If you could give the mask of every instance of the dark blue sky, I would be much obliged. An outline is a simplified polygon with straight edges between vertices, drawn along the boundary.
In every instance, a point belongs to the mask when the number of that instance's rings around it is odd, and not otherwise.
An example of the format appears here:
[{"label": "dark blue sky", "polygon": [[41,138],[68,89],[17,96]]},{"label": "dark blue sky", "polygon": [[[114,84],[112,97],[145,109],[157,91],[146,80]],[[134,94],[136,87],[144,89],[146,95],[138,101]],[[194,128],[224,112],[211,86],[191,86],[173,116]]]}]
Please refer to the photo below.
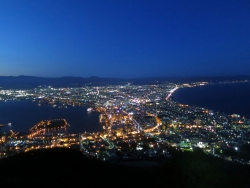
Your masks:
[{"label": "dark blue sky", "polygon": [[160,0],[91,0],[87,1],[79,0],[10,0],[0,0],[0,76],[9,76],[26,75],[51,77],[68,76],[78,76],[87,77],[91,76],[110,77],[143,77],[160,76],[227,75],[250,74],[250,0],[206,0]]}]

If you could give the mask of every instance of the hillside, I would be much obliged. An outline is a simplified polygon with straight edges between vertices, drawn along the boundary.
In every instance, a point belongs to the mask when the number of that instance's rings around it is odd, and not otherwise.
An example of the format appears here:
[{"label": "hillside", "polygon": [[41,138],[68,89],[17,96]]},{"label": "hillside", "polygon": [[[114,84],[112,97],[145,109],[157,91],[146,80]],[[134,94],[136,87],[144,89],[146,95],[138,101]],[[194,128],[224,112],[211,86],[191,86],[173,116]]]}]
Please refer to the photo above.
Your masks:
[{"label": "hillside", "polygon": [[164,161],[166,163],[153,167],[130,167],[127,165],[122,165],[115,163],[106,163],[89,158],[85,158],[81,153],[75,150],[67,149],[49,149],[45,150],[32,151],[0,160],[0,187],[33,186],[66,187],[68,186],[73,187],[78,186],[83,187],[87,186],[98,187],[150,187],[193,187],[248,187],[250,184],[250,167],[237,164],[230,163],[203,153],[198,150],[194,152],[180,152],[172,149],[173,159]]}]

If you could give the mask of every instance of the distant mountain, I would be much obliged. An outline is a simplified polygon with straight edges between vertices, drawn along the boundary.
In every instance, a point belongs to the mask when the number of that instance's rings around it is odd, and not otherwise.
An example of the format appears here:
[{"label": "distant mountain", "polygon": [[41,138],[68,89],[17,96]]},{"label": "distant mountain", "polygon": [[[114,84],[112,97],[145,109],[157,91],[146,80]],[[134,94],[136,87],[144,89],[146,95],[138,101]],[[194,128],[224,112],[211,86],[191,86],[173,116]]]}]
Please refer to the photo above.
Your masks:
[{"label": "distant mountain", "polygon": [[228,81],[237,80],[243,80],[250,79],[250,75],[231,76],[211,77],[199,76],[201,77],[196,76],[188,77],[161,77],[139,78],[104,78],[93,76],[87,78],[79,77],[60,77],[56,78],[48,77],[44,77],[26,76],[23,75],[19,76],[0,76],[0,88],[5,89],[24,89],[35,88],[41,86],[64,87],[70,87],[91,86],[95,86],[118,85],[124,85],[128,83],[131,83],[135,85],[155,84],[159,84],[169,82],[180,83],[187,82],[206,81],[210,82],[211,81],[219,81],[230,80]]}]

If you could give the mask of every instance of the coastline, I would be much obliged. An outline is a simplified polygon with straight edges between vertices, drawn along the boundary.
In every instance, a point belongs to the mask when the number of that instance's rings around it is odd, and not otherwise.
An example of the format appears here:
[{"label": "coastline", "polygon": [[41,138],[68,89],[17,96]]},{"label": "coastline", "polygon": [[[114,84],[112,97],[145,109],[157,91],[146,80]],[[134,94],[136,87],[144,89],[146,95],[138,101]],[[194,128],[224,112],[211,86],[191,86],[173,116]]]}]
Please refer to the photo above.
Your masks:
[{"label": "coastline", "polygon": [[179,88],[176,84],[176,87],[170,91],[170,92],[166,98],[167,101],[172,95],[173,95],[175,91],[179,89]]},{"label": "coastline", "polygon": [[172,100],[178,103],[182,104],[186,104],[190,106],[195,106],[227,114],[227,115],[234,114],[238,114],[245,117],[250,118],[250,100],[248,96],[250,96],[250,82],[245,82],[243,83],[209,84],[208,85],[191,87],[186,87],[182,88],[180,87],[171,94]]},{"label": "coastline", "polygon": [[[103,130],[99,122],[99,112],[93,111],[90,113],[87,112],[87,106],[78,106],[66,108],[54,108],[51,106],[39,106],[28,99],[27,101],[9,101],[0,103],[1,109],[0,108],[1,117],[0,115],[1,123],[10,122],[12,123],[12,129],[22,133],[27,132],[28,134],[30,128],[42,120],[56,119],[60,119],[62,118],[66,119],[70,126],[66,132],[72,133],[85,132],[85,131],[90,132],[97,132]],[[9,132],[9,127],[2,127],[2,131],[6,131]]]}]

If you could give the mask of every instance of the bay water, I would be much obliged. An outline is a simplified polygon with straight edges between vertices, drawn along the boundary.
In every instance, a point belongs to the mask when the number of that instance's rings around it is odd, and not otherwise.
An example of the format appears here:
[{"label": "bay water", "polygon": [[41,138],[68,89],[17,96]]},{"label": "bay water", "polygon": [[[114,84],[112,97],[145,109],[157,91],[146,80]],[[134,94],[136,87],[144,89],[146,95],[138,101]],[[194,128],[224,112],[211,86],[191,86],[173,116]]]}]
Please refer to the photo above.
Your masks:
[{"label": "bay water", "polygon": [[4,126],[0,132],[9,132],[11,128],[16,132],[28,132],[31,127],[38,123],[42,120],[57,119],[66,119],[66,120],[70,126],[67,130],[68,133],[82,133],[86,131],[89,132],[98,132],[103,129],[99,123],[99,113],[94,111],[90,112],[87,112],[87,106],[77,106],[65,108],[60,108],[49,106],[38,106],[36,102],[29,101],[23,100],[25,101],[14,101],[0,102],[0,124],[5,124],[10,122],[13,125],[9,126]]},{"label": "bay water", "polygon": [[250,118],[250,82],[243,83],[220,84],[200,86],[189,88],[181,88],[174,92],[173,96],[173,100],[179,103],[183,104],[187,104],[193,106],[202,107],[211,110],[215,112],[222,112],[229,115],[232,114],[238,114],[247,118]]}]

